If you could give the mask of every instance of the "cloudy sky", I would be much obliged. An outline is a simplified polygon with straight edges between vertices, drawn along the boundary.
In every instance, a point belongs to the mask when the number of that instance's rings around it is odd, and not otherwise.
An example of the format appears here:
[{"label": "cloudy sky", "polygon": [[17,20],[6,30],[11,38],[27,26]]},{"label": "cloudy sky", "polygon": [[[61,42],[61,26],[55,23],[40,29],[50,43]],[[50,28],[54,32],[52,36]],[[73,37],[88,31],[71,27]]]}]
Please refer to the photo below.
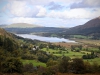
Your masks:
[{"label": "cloudy sky", "polygon": [[8,25],[14,23],[24,23],[35,24],[48,27],[71,27],[84,24],[85,22],[89,21],[89,20],[97,17],[100,16],[100,0],[0,0],[0,25],[2,24],[6,24]]}]

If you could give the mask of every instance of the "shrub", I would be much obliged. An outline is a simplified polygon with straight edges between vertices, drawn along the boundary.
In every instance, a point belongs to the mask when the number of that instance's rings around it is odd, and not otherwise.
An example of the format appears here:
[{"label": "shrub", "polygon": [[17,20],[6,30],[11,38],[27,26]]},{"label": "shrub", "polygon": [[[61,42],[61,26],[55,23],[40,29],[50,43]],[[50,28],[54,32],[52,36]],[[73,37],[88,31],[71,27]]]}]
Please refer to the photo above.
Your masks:
[{"label": "shrub", "polygon": [[80,73],[85,73],[85,68],[83,60],[79,58],[74,58],[76,59],[73,59],[72,63],[71,61],[70,69],[73,73],[82,74]]},{"label": "shrub", "polygon": [[21,73],[22,71],[23,64],[22,63],[19,59],[11,57],[5,60],[7,61],[3,62],[2,63],[2,72],[7,73],[13,73],[18,72],[16,73]]},{"label": "shrub", "polygon": [[23,67],[23,72],[30,72],[30,73],[34,72],[34,67],[32,63],[28,63],[30,64],[25,64]]}]

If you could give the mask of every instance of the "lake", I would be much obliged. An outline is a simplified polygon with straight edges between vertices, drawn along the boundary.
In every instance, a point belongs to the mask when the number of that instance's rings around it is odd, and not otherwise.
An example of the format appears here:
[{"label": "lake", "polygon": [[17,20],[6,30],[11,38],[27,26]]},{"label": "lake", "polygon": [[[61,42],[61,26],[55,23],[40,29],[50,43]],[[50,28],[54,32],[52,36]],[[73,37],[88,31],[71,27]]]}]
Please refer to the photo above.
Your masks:
[{"label": "lake", "polygon": [[16,34],[16,35],[24,38],[28,38],[33,40],[37,40],[49,42],[68,42],[75,43],[75,41],[63,38],[53,37],[48,37],[40,36],[29,34]]}]

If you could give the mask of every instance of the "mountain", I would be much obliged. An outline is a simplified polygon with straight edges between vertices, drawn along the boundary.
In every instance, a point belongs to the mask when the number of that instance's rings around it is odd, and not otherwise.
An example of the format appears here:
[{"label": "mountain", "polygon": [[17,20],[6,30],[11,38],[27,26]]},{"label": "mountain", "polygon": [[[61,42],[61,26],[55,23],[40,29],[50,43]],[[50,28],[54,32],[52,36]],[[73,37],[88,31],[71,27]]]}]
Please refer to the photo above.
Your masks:
[{"label": "mountain", "polygon": [[5,30],[12,33],[23,34],[37,33],[56,33],[63,32],[61,31],[68,29],[66,28],[61,28],[47,27],[35,27],[33,28],[4,28]]},{"label": "mountain", "polygon": [[98,18],[95,18],[89,21],[82,25],[75,27],[76,28],[85,29],[89,28],[100,27],[100,17],[96,17]]},{"label": "mountain", "polygon": [[77,26],[69,29],[69,30],[66,31],[66,34],[78,34],[87,35],[96,34],[100,33],[100,17],[96,17],[98,18],[95,18],[89,21],[82,25]]},{"label": "mountain", "polygon": [[100,27],[100,16],[98,17],[93,19],[89,21],[83,25],[83,29],[87,28]]},{"label": "mountain", "polygon": [[33,24],[21,23],[15,23],[13,24],[4,26],[3,28],[30,28],[39,27],[43,27],[38,25]]}]

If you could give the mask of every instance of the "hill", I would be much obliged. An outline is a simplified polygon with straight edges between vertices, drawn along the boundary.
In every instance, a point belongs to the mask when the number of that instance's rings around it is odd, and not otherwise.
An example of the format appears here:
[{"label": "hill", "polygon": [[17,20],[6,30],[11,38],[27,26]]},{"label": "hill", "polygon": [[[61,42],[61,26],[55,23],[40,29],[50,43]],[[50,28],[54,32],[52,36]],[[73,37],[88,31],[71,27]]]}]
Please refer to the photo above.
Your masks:
[{"label": "hill", "polygon": [[80,34],[87,35],[91,34],[98,33],[100,32],[100,17],[96,17],[98,18],[95,18],[89,21],[82,25],[77,26],[69,29],[69,33],[71,30],[71,34]]},{"label": "hill", "polygon": [[19,34],[24,34],[37,33],[58,33],[64,31],[62,30],[67,30],[67,28],[61,28],[47,27],[35,27],[33,28],[5,28],[6,31]]},{"label": "hill", "polygon": [[10,38],[14,38],[12,34],[10,33],[9,33],[2,28],[0,28],[0,36],[9,37]]},{"label": "hill", "polygon": [[82,29],[90,28],[99,27],[100,27],[100,16],[98,17],[93,19],[85,23],[82,27]]},{"label": "hill", "polygon": [[14,23],[14,24],[3,26],[1,24],[1,27],[6,28],[32,28],[37,27],[41,27],[41,26],[33,24],[21,23]]}]

